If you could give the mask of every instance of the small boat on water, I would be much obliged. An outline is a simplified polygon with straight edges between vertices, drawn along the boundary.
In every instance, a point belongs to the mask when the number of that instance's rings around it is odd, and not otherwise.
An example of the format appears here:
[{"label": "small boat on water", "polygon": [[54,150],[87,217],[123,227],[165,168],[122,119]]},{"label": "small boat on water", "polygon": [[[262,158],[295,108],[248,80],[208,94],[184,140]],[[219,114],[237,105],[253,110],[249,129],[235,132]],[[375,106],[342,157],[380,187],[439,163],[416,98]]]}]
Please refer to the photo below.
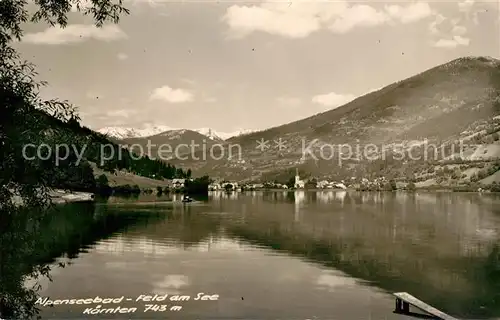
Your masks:
[{"label": "small boat on water", "polygon": [[182,202],[186,203],[190,202],[194,202],[192,201],[194,200],[187,195],[183,197]]}]

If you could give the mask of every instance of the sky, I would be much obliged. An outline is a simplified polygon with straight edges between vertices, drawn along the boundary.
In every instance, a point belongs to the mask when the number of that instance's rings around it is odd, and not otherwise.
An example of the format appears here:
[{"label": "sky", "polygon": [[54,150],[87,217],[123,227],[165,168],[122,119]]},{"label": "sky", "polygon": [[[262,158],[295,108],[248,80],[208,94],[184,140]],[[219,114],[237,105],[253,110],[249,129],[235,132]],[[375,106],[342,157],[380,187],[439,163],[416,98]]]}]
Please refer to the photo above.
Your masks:
[{"label": "sky", "polygon": [[37,65],[40,79],[50,84],[42,90],[43,97],[68,100],[78,107],[83,124],[94,129],[112,126],[141,128],[154,125],[193,129],[205,126],[224,133],[242,129],[258,130],[287,123],[338,107],[354,98],[462,56],[488,56],[500,58],[500,1],[478,2],[474,0],[429,2],[411,1],[294,1],[205,1],[123,0],[130,13],[116,25],[110,24],[99,29],[92,25],[92,20],[76,12],[71,13],[68,26],[64,29],[43,24],[27,24],[22,42],[15,44],[24,57]]}]

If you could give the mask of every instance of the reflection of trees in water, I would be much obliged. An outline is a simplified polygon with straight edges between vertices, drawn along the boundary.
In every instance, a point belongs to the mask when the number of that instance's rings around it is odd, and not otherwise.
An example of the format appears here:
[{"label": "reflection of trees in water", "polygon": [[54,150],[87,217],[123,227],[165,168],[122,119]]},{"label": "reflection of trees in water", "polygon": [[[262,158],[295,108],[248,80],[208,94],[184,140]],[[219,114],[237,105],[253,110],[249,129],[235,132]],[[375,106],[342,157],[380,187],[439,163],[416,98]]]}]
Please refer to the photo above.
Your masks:
[{"label": "reflection of trees in water", "polygon": [[[15,319],[30,319],[37,315],[39,311],[35,305],[40,287],[39,279],[50,278],[50,266],[54,261],[55,257],[65,256],[70,259],[76,258],[83,249],[92,245],[98,240],[108,237],[114,232],[119,231],[145,220],[149,221],[162,219],[162,215],[139,212],[110,212],[104,207],[98,207],[101,211],[94,215],[94,204],[71,204],[56,207],[49,211],[40,212],[35,210],[19,210],[5,214],[0,214],[0,318]],[[34,285],[27,288],[26,283],[34,283]]]},{"label": "reflection of trees in water", "polygon": [[141,234],[147,234],[148,238],[162,242],[167,238],[172,241],[176,241],[180,247],[186,249],[206,240],[218,233],[220,228],[220,219],[215,215],[212,216],[198,212],[201,208],[187,206],[173,207],[173,211],[165,213],[165,220],[145,227],[141,229]]},{"label": "reflection of trees in water", "polygon": [[485,260],[482,270],[482,277],[480,283],[484,284],[481,288],[481,293],[475,302],[476,308],[485,309],[485,313],[491,313],[497,316],[500,314],[500,246],[496,243],[493,248]]},{"label": "reflection of trees in water", "polygon": [[476,234],[476,226],[495,222],[490,208],[473,197],[458,195],[433,195],[406,194],[402,196],[396,193],[365,194],[347,193],[342,204],[334,199],[328,207],[319,203],[314,206],[310,205],[307,212],[298,224],[290,214],[291,206],[273,206],[272,213],[269,207],[260,207],[245,224],[228,223],[227,229],[235,236],[274,249],[301,256],[345,272],[389,291],[407,291],[449,313],[471,317],[485,317],[500,314],[500,248],[491,246],[495,237],[487,239]]},{"label": "reflection of trees in water", "polygon": [[[22,314],[16,318],[27,319],[28,311],[35,312],[36,291],[21,287],[28,275],[44,273],[42,262],[51,263],[50,257],[65,255],[76,257],[83,247],[87,247],[117,231],[128,229],[131,233],[144,235],[157,244],[169,237],[178,243],[171,243],[185,249],[218,237],[222,228],[228,230],[238,238],[300,256],[343,271],[352,276],[360,278],[386,290],[395,291],[405,290],[438,307],[453,314],[466,314],[472,316],[498,315],[500,311],[500,247],[490,248],[484,240],[479,247],[471,246],[471,253],[466,257],[459,249],[472,239],[465,236],[469,222],[464,212],[464,198],[471,212],[479,212],[481,207],[475,199],[466,197],[451,201],[445,196],[439,196],[432,200],[428,194],[424,196],[408,194],[403,197],[390,193],[364,198],[349,192],[326,206],[317,198],[318,205],[314,207],[306,192],[307,211],[298,224],[291,213],[296,203],[300,204],[304,197],[293,192],[279,192],[276,197],[281,204],[275,206],[273,196],[269,196],[268,200],[242,197],[238,202],[228,199],[221,208],[225,212],[237,212],[245,205],[247,218],[244,223],[237,223],[235,215],[203,214],[208,208],[185,205],[175,206],[169,209],[143,206],[116,208],[101,206],[67,206],[36,224],[26,216],[20,215],[10,218],[0,217],[0,292],[2,298],[0,316],[4,318]],[[439,210],[450,211],[461,208],[452,218],[442,214]],[[462,244],[452,237],[457,232],[464,236]],[[419,242],[416,236],[427,237],[431,242]],[[400,213],[403,208],[407,211],[405,217]],[[427,211],[437,206],[437,212]]]},{"label": "reflection of trees in water", "polygon": [[[61,256],[64,252],[69,259],[77,256],[81,244],[69,239],[80,240],[71,237],[80,229],[92,219],[93,207],[68,205],[57,207],[47,211],[39,208],[19,208],[4,214],[0,215],[0,300],[0,316],[9,319],[29,319],[35,317],[39,311],[35,306],[35,302],[38,297],[37,292],[41,289],[40,280],[47,278],[51,280],[49,273],[51,269],[50,265],[54,262],[54,257]],[[62,262],[57,266],[64,267]],[[67,223],[69,218],[72,223]]]},{"label": "reflection of trees in water", "polygon": [[[387,253],[380,252],[374,256],[366,253],[366,243],[339,239],[324,240],[316,239],[295,233],[291,229],[287,232],[279,223],[275,222],[255,229],[251,229],[245,226],[235,226],[229,229],[230,233],[239,239],[243,239],[258,246],[266,246],[271,249],[306,258],[311,261],[340,270],[353,277],[361,279],[366,284],[372,285],[390,292],[407,291],[415,295],[419,298],[449,313],[469,317],[491,317],[500,315],[500,249],[496,246],[491,252],[486,260],[478,258],[465,258],[454,261],[455,269],[468,270],[466,275],[458,273],[450,267],[451,263],[445,263],[439,269],[439,264],[433,268],[426,266],[428,261],[425,257],[421,259],[409,259],[405,262],[396,258],[398,251],[384,257]],[[434,273],[433,280],[420,277],[421,273]]]},{"label": "reflection of trees in water", "polygon": [[[175,245],[187,249],[214,237],[223,227],[237,238],[309,259],[329,267],[333,267],[388,291],[408,291],[427,302],[452,314],[476,317],[498,314],[499,270],[499,249],[491,249],[489,241],[475,238],[469,224],[479,218],[483,223],[487,212],[480,216],[474,216],[486,208],[469,196],[438,195],[434,198],[430,195],[389,193],[367,194],[364,198],[359,194],[347,192],[339,198],[334,197],[326,207],[318,196],[316,205],[307,193],[279,192],[274,195],[270,193],[260,193],[253,197],[241,196],[237,202],[227,198],[221,204],[220,212],[235,212],[231,215],[203,214],[207,208],[192,206],[175,206],[174,212],[166,214],[165,220],[140,230],[150,239],[162,241],[167,237],[176,241]],[[307,213],[297,222],[291,213],[303,200],[308,204]],[[245,220],[239,219],[244,207]]]},{"label": "reflection of trees in water", "polygon": [[44,265],[37,265],[33,263],[33,257],[36,253],[34,250],[37,239],[40,235],[40,222],[33,217],[40,217],[42,212],[27,211],[18,209],[7,212],[0,212],[0,317],[10,319],[29,319],[36,315],[38,310],[35,307],[35,302],[37,298],[37,292],[39,288],[36,283],[32,288],[24,286],[28,278],[36,278],[48,276],[49,269]]}]

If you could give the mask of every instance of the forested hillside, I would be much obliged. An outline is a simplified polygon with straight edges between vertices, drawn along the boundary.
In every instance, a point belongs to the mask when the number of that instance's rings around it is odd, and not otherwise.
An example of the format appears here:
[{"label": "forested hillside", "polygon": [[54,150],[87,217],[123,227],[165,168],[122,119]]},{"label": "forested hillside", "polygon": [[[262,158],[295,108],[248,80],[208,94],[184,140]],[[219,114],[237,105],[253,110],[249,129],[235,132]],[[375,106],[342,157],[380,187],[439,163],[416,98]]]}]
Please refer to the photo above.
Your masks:
[{"label": "forested hillside", "polygon": [[[95,163],[98,168],[112,173],[117,170],[125,170],[131,173],[144,177],[159,179],[185,178],[190,176],[190,170],[185,171],[162,161],[150,159],[147,155],[141,155],[135,154],[111,141],[105,136],[81,125],[75,116],[66,122],[53,117],[42,111],[33,110],[33,117],[42,125],[38,141],[34,142],[30,141],[24,143],[36,145],[25,149],[25,157],[37,163],[51,174],[47,177],[49,186],[67,188],[75,190],[89,190],[95,188],[95,182],[92,167],[89,162]],[[47,145],[39,148],[34,146]]]},{"label": "forested hillside", "polygon": [[[292,172],[297,168],[319,179],[327,178],[331,179],[372,178],[383,177],[421,182],[427,181],[431,184],[465,184],[477,182],[494,173],[500,160],[500,60],[489,57],[463,57],[435,67],[360,97],[340,107],[297,121],[261,131],[227,140],[226,149],[219,152],[223,155],[230,154],[230,147],[236,144],[243,151],[236,157],[214,157],[199,162],[200,155],[195,154],[192,161],[179,159],[175,164],[192,168],[195,173],[234,179],[274,180],[288,171]],[[432,172],[449,172],[445,165],[458,165],[462,167],[453,173],[457,178],[445,173],[442,179]],[[259,149],[259,141],[265,142],[265,148]]]}]

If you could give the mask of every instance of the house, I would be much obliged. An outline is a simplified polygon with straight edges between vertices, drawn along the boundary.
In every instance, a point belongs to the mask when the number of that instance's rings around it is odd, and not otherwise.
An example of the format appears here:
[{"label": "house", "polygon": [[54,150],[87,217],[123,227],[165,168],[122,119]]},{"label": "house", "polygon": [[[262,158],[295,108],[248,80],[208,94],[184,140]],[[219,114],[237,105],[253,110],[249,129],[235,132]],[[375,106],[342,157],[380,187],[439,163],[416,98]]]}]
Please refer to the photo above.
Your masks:
[{"label": "house", "polygon": [[396,189],[403,189],[403,190],[407,188],[408,184],[409,183],[398,181],[396,183]]},{"label": "house", "polygon": [[182,188],[186,185],[185,184],[186,179],[174,179],[173,178],[172,183],[173,188],[180,189],[178,188]]},{"label": "house", "polygon": [[325,188],[329,188],[330,184],[331,184],[330,182],[326,180],[322,180],[317,183],[317,187],[322,189]]},{"label": "house", "polygon": [[336,186],[334,187],[341,189],[345,189],[343,190],[347,189],[347,188],[344,183],[337,183],[333,185]]},{"label": "house", "polygon": [[260,183],[258,183],[250,185],[250,188],[254,190],[264,188],[264,184]]},{"label": "house", "polygon": [[218,183],[213,183],[208,186],[208,190],[213,191],[221,190],[221,185]]}]

